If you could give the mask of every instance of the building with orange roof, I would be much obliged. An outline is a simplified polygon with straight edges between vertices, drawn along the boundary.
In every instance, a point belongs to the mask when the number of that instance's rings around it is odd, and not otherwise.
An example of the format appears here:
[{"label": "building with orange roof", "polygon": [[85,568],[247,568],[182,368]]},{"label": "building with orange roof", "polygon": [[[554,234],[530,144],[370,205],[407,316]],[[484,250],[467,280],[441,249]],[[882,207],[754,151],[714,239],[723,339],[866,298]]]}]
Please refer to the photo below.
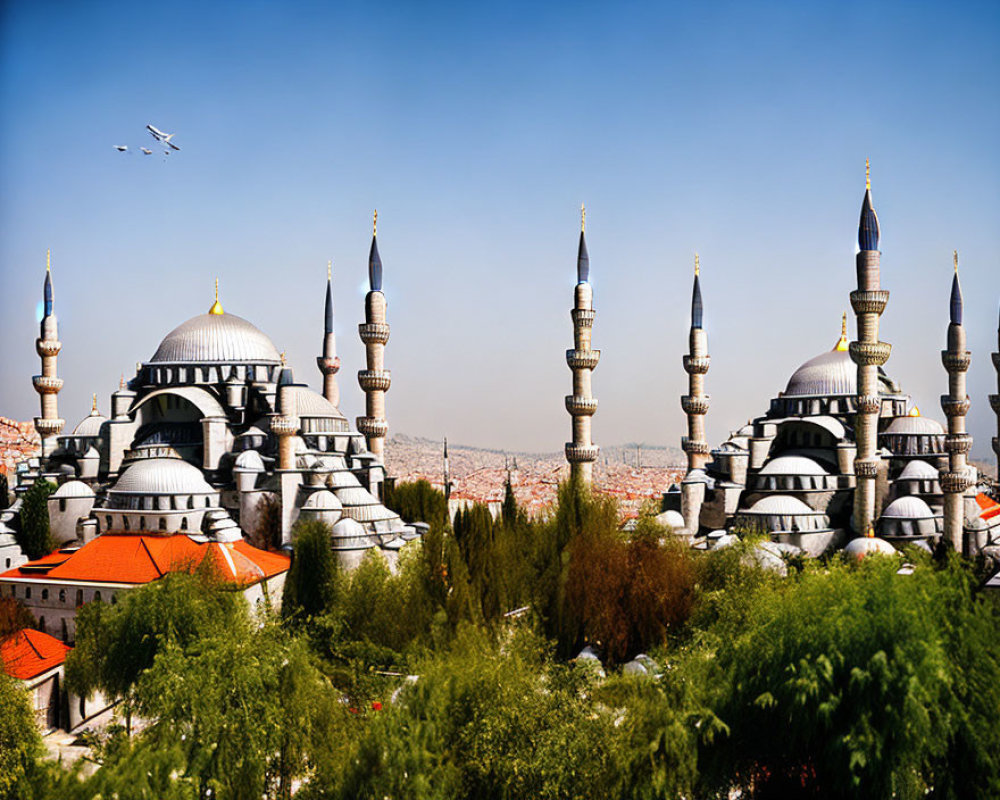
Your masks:
[{"label": "building with orange roof", "polygon": [[52,730],[60,725],[62,714],[61,687],[64,660],[71,648],[48,634],[32,629],[23,629],[0,640],[0,659],[4,672],[20,682],[31,693],[38,727],[44,731]]}]

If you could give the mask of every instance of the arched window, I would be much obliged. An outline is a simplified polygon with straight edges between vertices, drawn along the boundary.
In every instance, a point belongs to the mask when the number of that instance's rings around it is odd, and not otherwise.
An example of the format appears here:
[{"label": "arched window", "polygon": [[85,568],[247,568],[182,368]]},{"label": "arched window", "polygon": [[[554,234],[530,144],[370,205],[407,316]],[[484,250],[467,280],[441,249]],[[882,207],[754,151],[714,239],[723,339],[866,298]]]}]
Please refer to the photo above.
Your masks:
[{"label": "arched window", "polygon": [[164,531],[167,529],[167,522],[165,517],[159,518],[158,526],[159,530]]},{"label": "arched window", "polygon": [[60,589],[59,594],[59,602],[64,604],[66,601],[66,593],[65,589]]},{"label": "arched window", "polygon": [[140,519],[140,523],[139,527],[141,531],[146,529],[146,523],[145,516],[141,516]]},{"label": "arched window", "polygon": [[187,504],[188,509],[193,509],[195,508],[195,504],[194,497],[192,496],[188,498],[188,506]]},{"label": "arched window", "polygon": [[61,640],[65,643],[68,639],[68,634],[67,621],[64,617],[61,620]]},{"label": "arched window", "polygon": [[110,515],[106,515],[106,530],[110,530],[112,527],[112,518]]},{"label": "arched window", "polygon": [[186,517],[182,517],[180,528],[182,530],[187,530],[188,528],[188,522]]},{"label": "arched window", "polygon": [[112,594],[111,599],[111,604],[114,605],[117,603],[117,596],[116,594]]},{"label": "arched window", "polygon": [[66,499],[66,497],[59,498],[59,511],[62,513],[66,511]]},{"label": "arched window", "polygon": [[95,592],[93,599],[97,602],[101,602],[102,600],[101,592],[99,590]]},{"label": "arched window", "polygon": [[123,529],[127,532],[130,528],[129,520],[127,516],[126,515],[124,518],[123,516]]},{"label": "arched window", "polygon": [[48,588],[43,588],[42,591],[41,596],[42,600],[48,600],[49,592]]},{"label": "arched window", "polygon": [[46,623],[44,617],[39,617],[39,631],[45,634],[46,630]]},{"label": "arched window", "polygon": [[32,590],[30,586],[26,587],[25,594],[25,599],[31,599],[32,594]]},{"label": "arched window", "polygon": [[83,589],[78,589],[76,593],[76,607],[80,607],[84,604],[83,593]]}]

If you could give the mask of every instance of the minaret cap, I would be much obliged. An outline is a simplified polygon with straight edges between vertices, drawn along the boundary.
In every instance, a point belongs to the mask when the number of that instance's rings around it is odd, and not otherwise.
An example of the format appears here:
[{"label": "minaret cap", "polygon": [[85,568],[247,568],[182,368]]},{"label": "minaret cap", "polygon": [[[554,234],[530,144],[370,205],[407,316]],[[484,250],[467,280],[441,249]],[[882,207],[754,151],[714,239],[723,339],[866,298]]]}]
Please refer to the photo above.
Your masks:
[{"label": "minaret cap", "polygon": [[46,261],[46,275],[44,285],[44,317],[52,316],[53,310],[53,294],[51,277],[50,250],[47,250]]},{"label": "minaret cap", "polygon": [[213,304],[210,308],[208,313],[212,315],[222,315],[224,311],[219,300],[219,293],[218,289],[219,281],[217,277],[215,280],[215,299]]},{"label": "minaret cap", "polygon": [[373,234],[369,257],[369,275],[370,291],[381,291],[382,285],[382,265],[377,245],[377,210],[375,209],[373,217]]},{"label": "minaret cap", "polygon": [[858,244],[861,251],[878,251],[880,231],[877,215],[874,209],[871,196],[870,171],[869,163],[866,158],[866,190],[863,200],[859,223],[858,238]]},{"label": "minaret cap", "polygon": [[333,333],[334,329],[334,310],[332,292],[332,259],[328,263],[328,279],[325,302],[325,318],[324,333],[327,334]]},{"label": "minaret cap", "polygon": [[695,273],[693,285],[692,303],[691,310],[691,328],[700,330],[703,326],[703,304],[700,286],[700,260],[697,252],[695,255]]},{"label": "minaret cap", "polygon": [[842,326],[840,338],[835,346],[834,351],[839,352],[845,352],[849,350],[847,327],[847,313],[843,311],[842,318]]},{"label": "minaret cap", "polygon": [[586,215],[585,206],[581,203],[581,229],[578,249],[577,272],[578,283],[584,283],[589,282],[589,255],[585,239],[585,229]]},{"label": "minaret cap", "polygon": [[963,321],[963,300],[958,272],[958,255],[957,250],[954,253],[954,272],[951,290],[950,303],[950,320],[952,325],[962,325]]}]

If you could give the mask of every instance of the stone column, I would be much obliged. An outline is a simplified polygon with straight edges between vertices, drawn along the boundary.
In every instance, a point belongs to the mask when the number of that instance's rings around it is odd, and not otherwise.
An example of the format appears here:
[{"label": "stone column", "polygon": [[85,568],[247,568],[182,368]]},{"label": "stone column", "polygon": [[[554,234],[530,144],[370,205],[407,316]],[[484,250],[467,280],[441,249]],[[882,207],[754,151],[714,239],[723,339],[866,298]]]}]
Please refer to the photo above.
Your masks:
[{"label": "stone column", "polygon": [[592,483],[593,465],[599,454],[599,447],[592,442],[591,420],[597,408],[597,399],[592,396],[592,372],[599,362],[600,351],[591,349],[591,336],[595,313],[593,306],[593,292],[589,280],[589,257],[585,240],[585,209],[581,207],[581,230],[578,250],[577,279],[574,307],[571,311],[574,329],[574,348],[566,351],[567,363],[573,374],[573,394],[565,397],[565,406],[572,419],[572,441],[565,444],[565,456],[570,465],[571,480],[579,480],[589,487]]},{"label": "stone column", "polygon": [[942,351],[942,361],[949,377],[949,394],[941,396],[941,407],[948,419],[948,433],[945,439],[945,448],[948,453],[948,468],[940,471],[940,481],[944,497],[944,536],[956,551],[965,553],[964,541],[964,493],[975,482],[966,460],[972,444],[972,437],[966,433],[966,417],[970,404],[966,386],[966,375],[972,355],[966,348],[966,335],[963,324],[963,303],[958,273],[958,258],[956,250],[954,257],[955,272],[953,277],[950,302],[950,321],[947,338],[947,349]]},{"label": "stone column", "polygon": [[852,359],[857,366],[857,412],[855,428],[857,452],[854,462],[856,481],[853,522],[855,531],[864,536],[875,522],[876,479],[880,460],[877,448],[877,439],[881,405],[877,370],[886,363],[891,351],[891,344],[879,341],[879,320],[888,300],[889,293],[880,287],[879,223],[871,201],[870,179],[866,179],[866,190],[861,211],[858,238],[860,251],[856,257],[857,290],[850,294],[852,307],[856,314],[858,340],[850,342],[849,351]]},{"label": "stone column", "polygon": [[57,445],[57,436],[65,426],[65,421],[58,416],[57,396],[64,382],[57,376],[57,356],[61,349],[61,343],[58,339],[57,318],[53,310],[53,296],[50,265],[50,253],[47,252],[46,274],[43,291],[44,297],[44,311],[40,329],[40,336],[36,340],[36,351],[41,359],[41,374],[33,377],[33,385],[40,398],[40,416],[34,419],[34,426],[41,439],[41,453],[43,460],[51,455]]},{"label": "stone column", "polygon": [[704,392],[704,379],[710,364],[707,335],[703,327],[703,304],[700,286],[700,261],[696,253],[689,338],[689,353],[683,357],[683,366],[689,377],[688,394],[681,396],[681,405],[687,417],[688,433],[682,439],[682,448],[687,455],[688,475],[682,483],[682,512],[685,522],[685,529],[691,537],[697,535],[700,527],[700,516],[705,494],[705,484],[691,475],[693,470],[703,470],[709,459],[710,451],[706,438],[704,419],[709,407],[709,398]]}]

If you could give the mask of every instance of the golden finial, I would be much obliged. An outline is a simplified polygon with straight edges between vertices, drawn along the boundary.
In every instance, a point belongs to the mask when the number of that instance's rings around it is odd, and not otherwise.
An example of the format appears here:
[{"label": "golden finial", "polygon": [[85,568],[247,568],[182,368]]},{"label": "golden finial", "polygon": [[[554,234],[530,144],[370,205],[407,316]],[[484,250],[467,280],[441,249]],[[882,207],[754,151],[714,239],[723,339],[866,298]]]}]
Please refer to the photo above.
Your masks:
[{"label": "golden finial", "polygon": [[953,250],[954,270],[957,275],[958,269],[958,254],[957,250]]},{"label": "golden finial", "polygon": [[913,417],[920,417],[921,413],[918,406],[914,406],[908,413],[908,416]]},{"label": "golden finial", "polygon": [[377,234],[377,209],[375,209],[373,216],[373,239]]},{"label": "golden finial", "polygon": [[119,390],[124,390],[125,388],[125,384],[124,373],[122,372],[121,374],[119,386]]},{"label": "golden finial", "polygon": [[92,404],[91,415],[98,415],[97,402],[97,395],[95,392],[93,395]]},{"label": "golden finial", "polygon": [[870,171],[870,165],[869,160],[870,159],[866,158],[866,190],[871,190]]},{"label": "golden finial", "polygon": [[50,258],[51,250],[47,248],[46,263],[46,268],[47,272],[50,272]]},{"label": "golden finial", "polygon": [[332,260],[328,260],[328,281],[329,283],[332,279]]},{"label": "golden finial", "polygon": [[696,277],[700,275],[700,262],[699,255],[696,251],[695,255],[694,268]]},{"label": "golden finial", "polygon": [[849,349],[847,329],[847,313],[843,311],[842,318],[842,326],[840,339],[834,349],[839,352],[845,352]]},{"label": "golden finial", "polygon": [[874,538],[875,535],[873,522],[869,521],[867,526],[866,535],[867,538]]},{"label": "golden finial", "polygon": [[581,203],[581,233],[585,232],[586,218],[586,213],[585,204]]},{"label": "golden finial", "polygon": [[281,364],[283,367],[287,365],[286,362],[286,353],[287,352],[283,351],[280,354],[280,358]]},{"label": "golden finial", "polygon": [[215,279],[215,300],[208,313],[212,315],[222,315],[224,312],[219,300],[219,281],[217,277]]}]

